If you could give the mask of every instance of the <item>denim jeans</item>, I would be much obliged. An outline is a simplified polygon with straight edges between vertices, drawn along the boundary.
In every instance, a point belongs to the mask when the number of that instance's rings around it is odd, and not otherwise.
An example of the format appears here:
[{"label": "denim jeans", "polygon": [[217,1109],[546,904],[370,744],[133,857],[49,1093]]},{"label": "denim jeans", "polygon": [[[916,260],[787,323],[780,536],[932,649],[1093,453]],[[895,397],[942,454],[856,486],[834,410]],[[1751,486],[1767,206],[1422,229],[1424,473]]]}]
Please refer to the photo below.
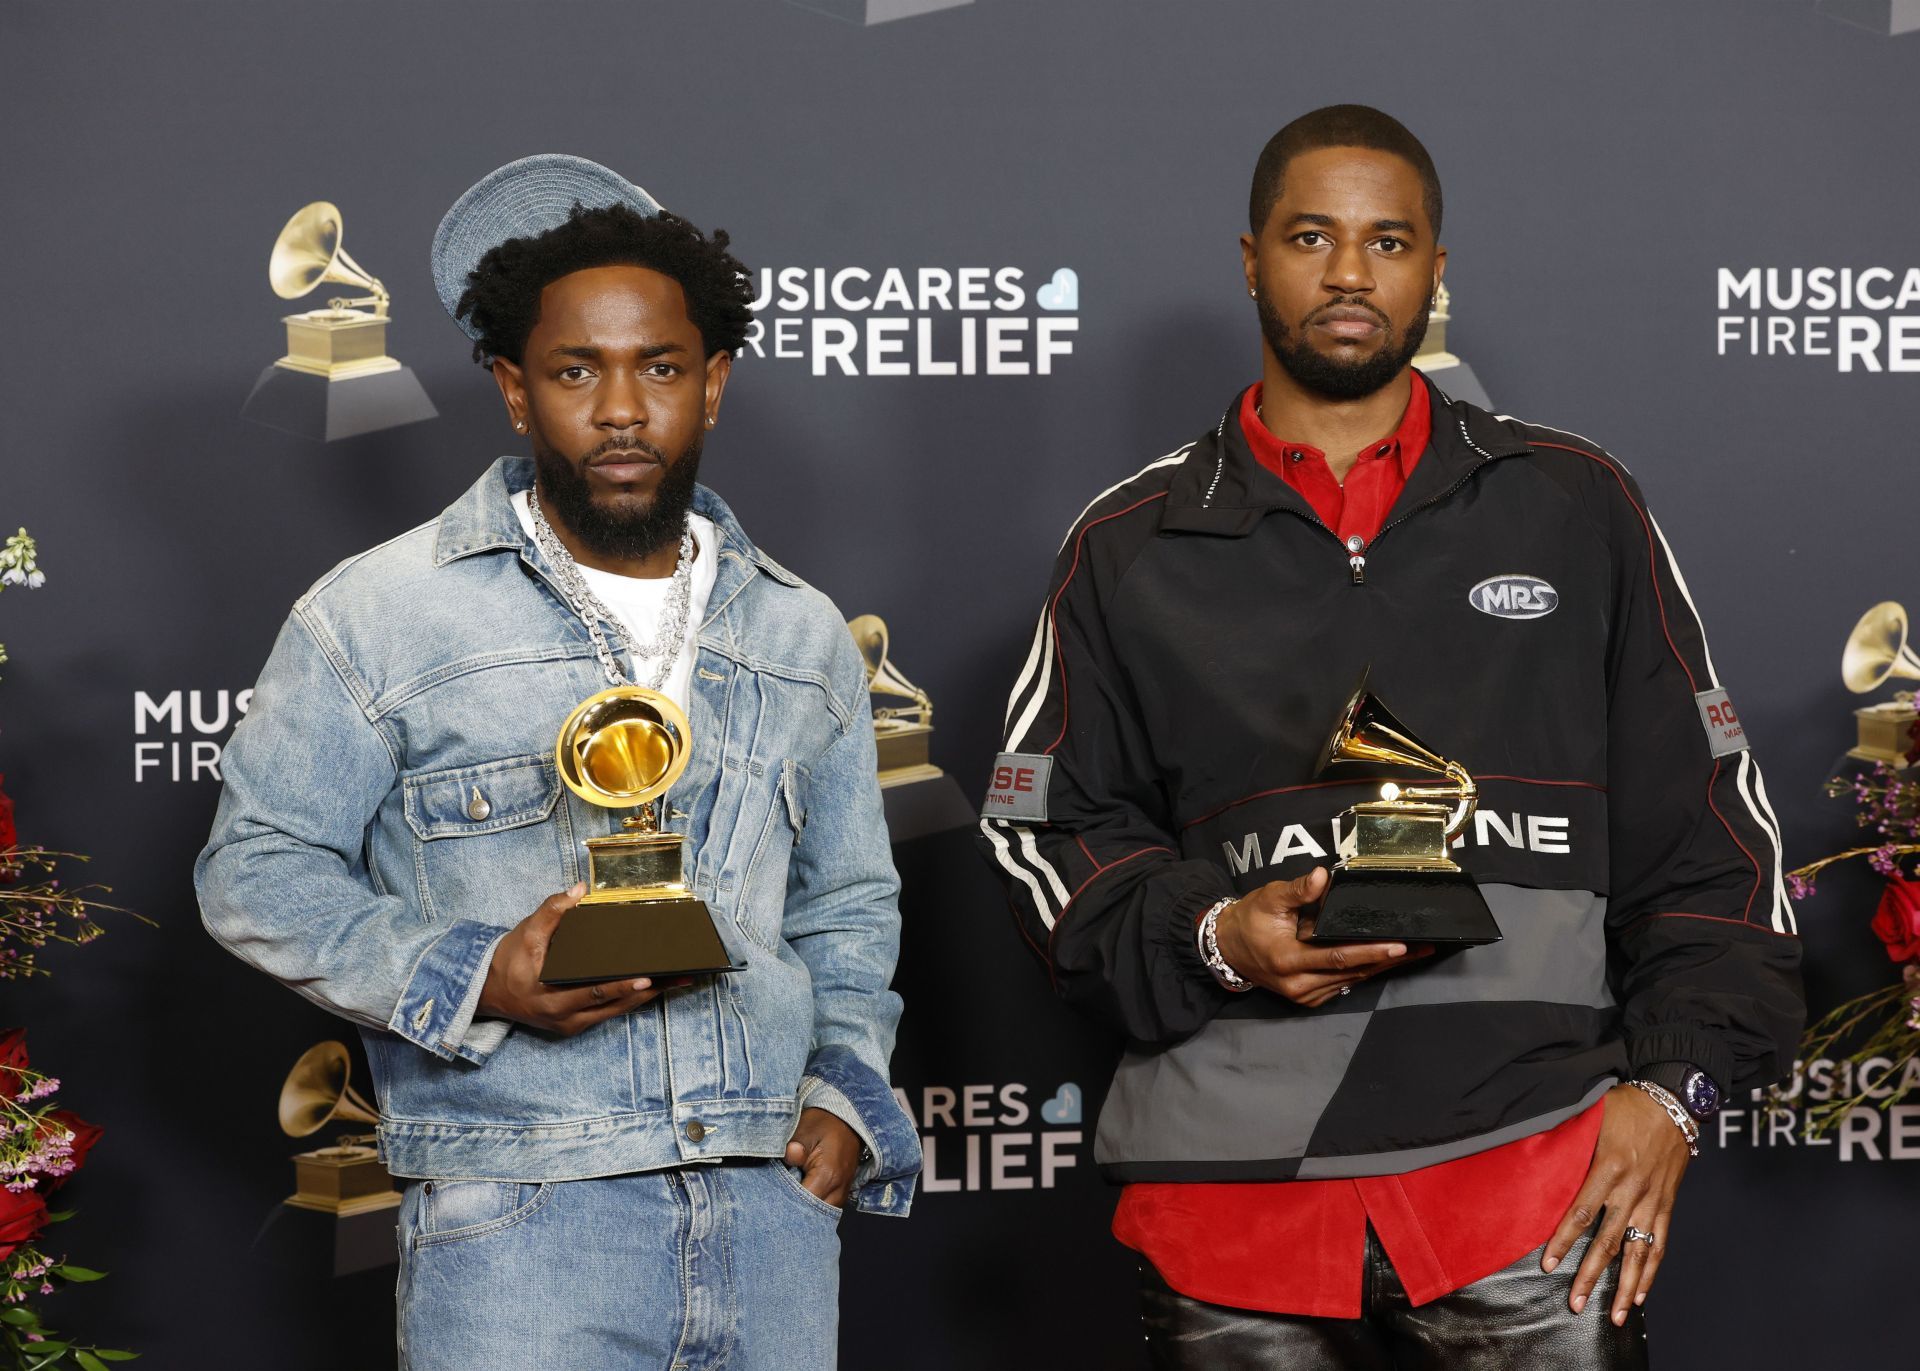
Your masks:
[{"label": "denim jeans", "polygon": [[734,1161],[594,1179],[555,1182],[433,1181],[408,1185],[399,1216],[398,1327],[401,1371],[531,1371],[551,1367],[612,1367],[644,1371],[832,1371],[836,1358],[840,1211],[803,1189],[798,1171],[778,1162]]}]

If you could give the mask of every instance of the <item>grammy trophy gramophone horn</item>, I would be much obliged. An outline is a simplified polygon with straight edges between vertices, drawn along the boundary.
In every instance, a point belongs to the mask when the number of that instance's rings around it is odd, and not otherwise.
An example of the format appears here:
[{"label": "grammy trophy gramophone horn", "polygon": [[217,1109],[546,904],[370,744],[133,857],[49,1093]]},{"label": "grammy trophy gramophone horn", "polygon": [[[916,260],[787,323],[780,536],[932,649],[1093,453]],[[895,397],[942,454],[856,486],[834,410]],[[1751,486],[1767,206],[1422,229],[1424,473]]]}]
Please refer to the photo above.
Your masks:
[{"label": "grammy trophy gramophone horn", "polygon": [[289,219],[277,238],[270,257],[269,278],[275,293],[284,299],[302,298],[324,281],[348,285],[370,292],[364,299],[330,301],[330,308],[337,311],[365,304],[373,305],[377,316],[386,316],[390,297],[384,285],[346,253],[342,245],[343,223],[340,211],[331,202],[319,201],[306,205]]},{"label": "grammy trophy gramophone horn", "polygon": [[1875,605],[1864,614],[1849,635],[1843,652],[1842,677],[1849,690],[1859,694],[1874,690],[1891,678],[1920,679],[1920,660],[1908,643],[1908,615],[1898,602],[1886,601]]},{"label": "grammy trophy gramophone horn", "polygon": [[[647,804],[668,790],[684,771],[690,757],[691,729],[683,710],[666,694],[637,685],[622,685],[598,692],[577,706],[561,728],[556,747],[556,760],[562,780],[574,793],[590,803],[610,809]],[[654,829],[650,810],[636,826]]]},{"label": "grammy trophy gramophone horn", "polygon": [[280,1126],[291,1137],[307,1137],[334,1121],[378,1123],[378,1111],[348,1084],[352,1065],[348,1050],[343,1043],[329,1040],[316,1045],[301,1056],[288,1075],[280,1093],[278,1111]]}]

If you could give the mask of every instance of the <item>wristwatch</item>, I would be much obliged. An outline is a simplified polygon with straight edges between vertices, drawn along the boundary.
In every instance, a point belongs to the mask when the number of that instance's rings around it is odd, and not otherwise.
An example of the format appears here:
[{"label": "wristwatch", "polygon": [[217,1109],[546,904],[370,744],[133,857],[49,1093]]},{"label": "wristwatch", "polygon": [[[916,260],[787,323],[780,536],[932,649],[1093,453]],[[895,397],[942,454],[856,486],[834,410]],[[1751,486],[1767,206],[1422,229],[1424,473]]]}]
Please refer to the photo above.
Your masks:
[{"label": "wristwatch", "polygon": [[1721,1108],[1723,1102],[1720,1089],[1711,1076],[1688,1062],[1670,1061],[1651,1065],[1636,1074],[1636,1079],[1660,1086],[1672,1094],[1697,1122],[1709,1118]]}]

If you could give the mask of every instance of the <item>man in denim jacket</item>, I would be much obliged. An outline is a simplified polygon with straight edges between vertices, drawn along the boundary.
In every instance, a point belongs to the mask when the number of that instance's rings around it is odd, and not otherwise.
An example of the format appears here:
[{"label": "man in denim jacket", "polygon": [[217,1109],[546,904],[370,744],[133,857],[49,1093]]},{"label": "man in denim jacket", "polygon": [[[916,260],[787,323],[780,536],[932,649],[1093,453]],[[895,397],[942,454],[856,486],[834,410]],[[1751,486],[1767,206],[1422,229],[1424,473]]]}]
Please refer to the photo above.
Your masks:
[{"label": "man in denim jacket", "polygon": [[[335,568],[295,604],[225,756],[225,792],[195,876],[207,929],[240,958],[361,1027],[381,1103],[380,1154],[407,1186],[400,1216],[400,1355],[412,1371],[582,1365],[819,1369],[835,1364],[840,1206],[903,1216],[920,1166],[917,1139],[886,1079],[900,1002],[889,989],[900,925],[862,661],[835,606],[757,549],[694,472],[750,315],[747,280],[721,232],[709,238],[603,167],[551,154],[504,166],[461,197],[434,241],[439,291],[499,383],[512,427],[529,438],[535,459],[503,458],[437,518]],[[557,775],[553,739],[572,708],[619,676],[672,695],[691,719],[691,763],[659,805],[662,829],[684,834],[688,885],[709,907],[737,971],[690,979],[549,989],[538,978],[548,939],[583,892],[583,838],[617,831],[620,814],[580,802]]]}]

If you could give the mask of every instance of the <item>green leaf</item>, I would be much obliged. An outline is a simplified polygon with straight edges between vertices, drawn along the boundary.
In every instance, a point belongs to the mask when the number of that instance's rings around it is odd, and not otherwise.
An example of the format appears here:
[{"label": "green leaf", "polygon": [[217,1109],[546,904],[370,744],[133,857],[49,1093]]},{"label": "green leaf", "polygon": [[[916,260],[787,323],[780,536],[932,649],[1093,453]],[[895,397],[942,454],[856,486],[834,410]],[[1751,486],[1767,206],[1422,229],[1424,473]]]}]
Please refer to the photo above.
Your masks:
[{"label": "green leaf", "polygon": [[140,1354],[129,1351],[101,1348],[93,1348],[93,1355],[104,1361],[113,1361],[122,1362],[138,1359]]},{"label": "green leaf", "polygon": [[0,1320],[13,1325],[27,1327],[37,1326],[39,1321],[36,1313],[30,1309],[14,1306],[0,1312]]},{"label": "green leaf", "polygon": [[73,1355],[78,1364],[86,1371],[106,1371],[106,1365],[99,1357],[85,1350],[76,1350]]},{"label": "green leaf", "polygon": [[104,1278],[108,1273],[70,1264],[60,1264],[51,1268],[54,1273],[71,1282],[78,1283],[96,1281]]},{"label": "green leaf", "polygon": [[63,1222],[72,1219],[78,1210],[69,1210],[65,1211],[49,1212],[46,1216],[45,1221],[48,1225]]},{"label": "green leaf", "polygon": [[57,1360],[59,1355],[63,1355],[69,1350],[70,1344],[64,1341],[55,1339],[48,1339],[38,1342],[25,1344],[25,1350],[35,1356],[50,1354]]}]

